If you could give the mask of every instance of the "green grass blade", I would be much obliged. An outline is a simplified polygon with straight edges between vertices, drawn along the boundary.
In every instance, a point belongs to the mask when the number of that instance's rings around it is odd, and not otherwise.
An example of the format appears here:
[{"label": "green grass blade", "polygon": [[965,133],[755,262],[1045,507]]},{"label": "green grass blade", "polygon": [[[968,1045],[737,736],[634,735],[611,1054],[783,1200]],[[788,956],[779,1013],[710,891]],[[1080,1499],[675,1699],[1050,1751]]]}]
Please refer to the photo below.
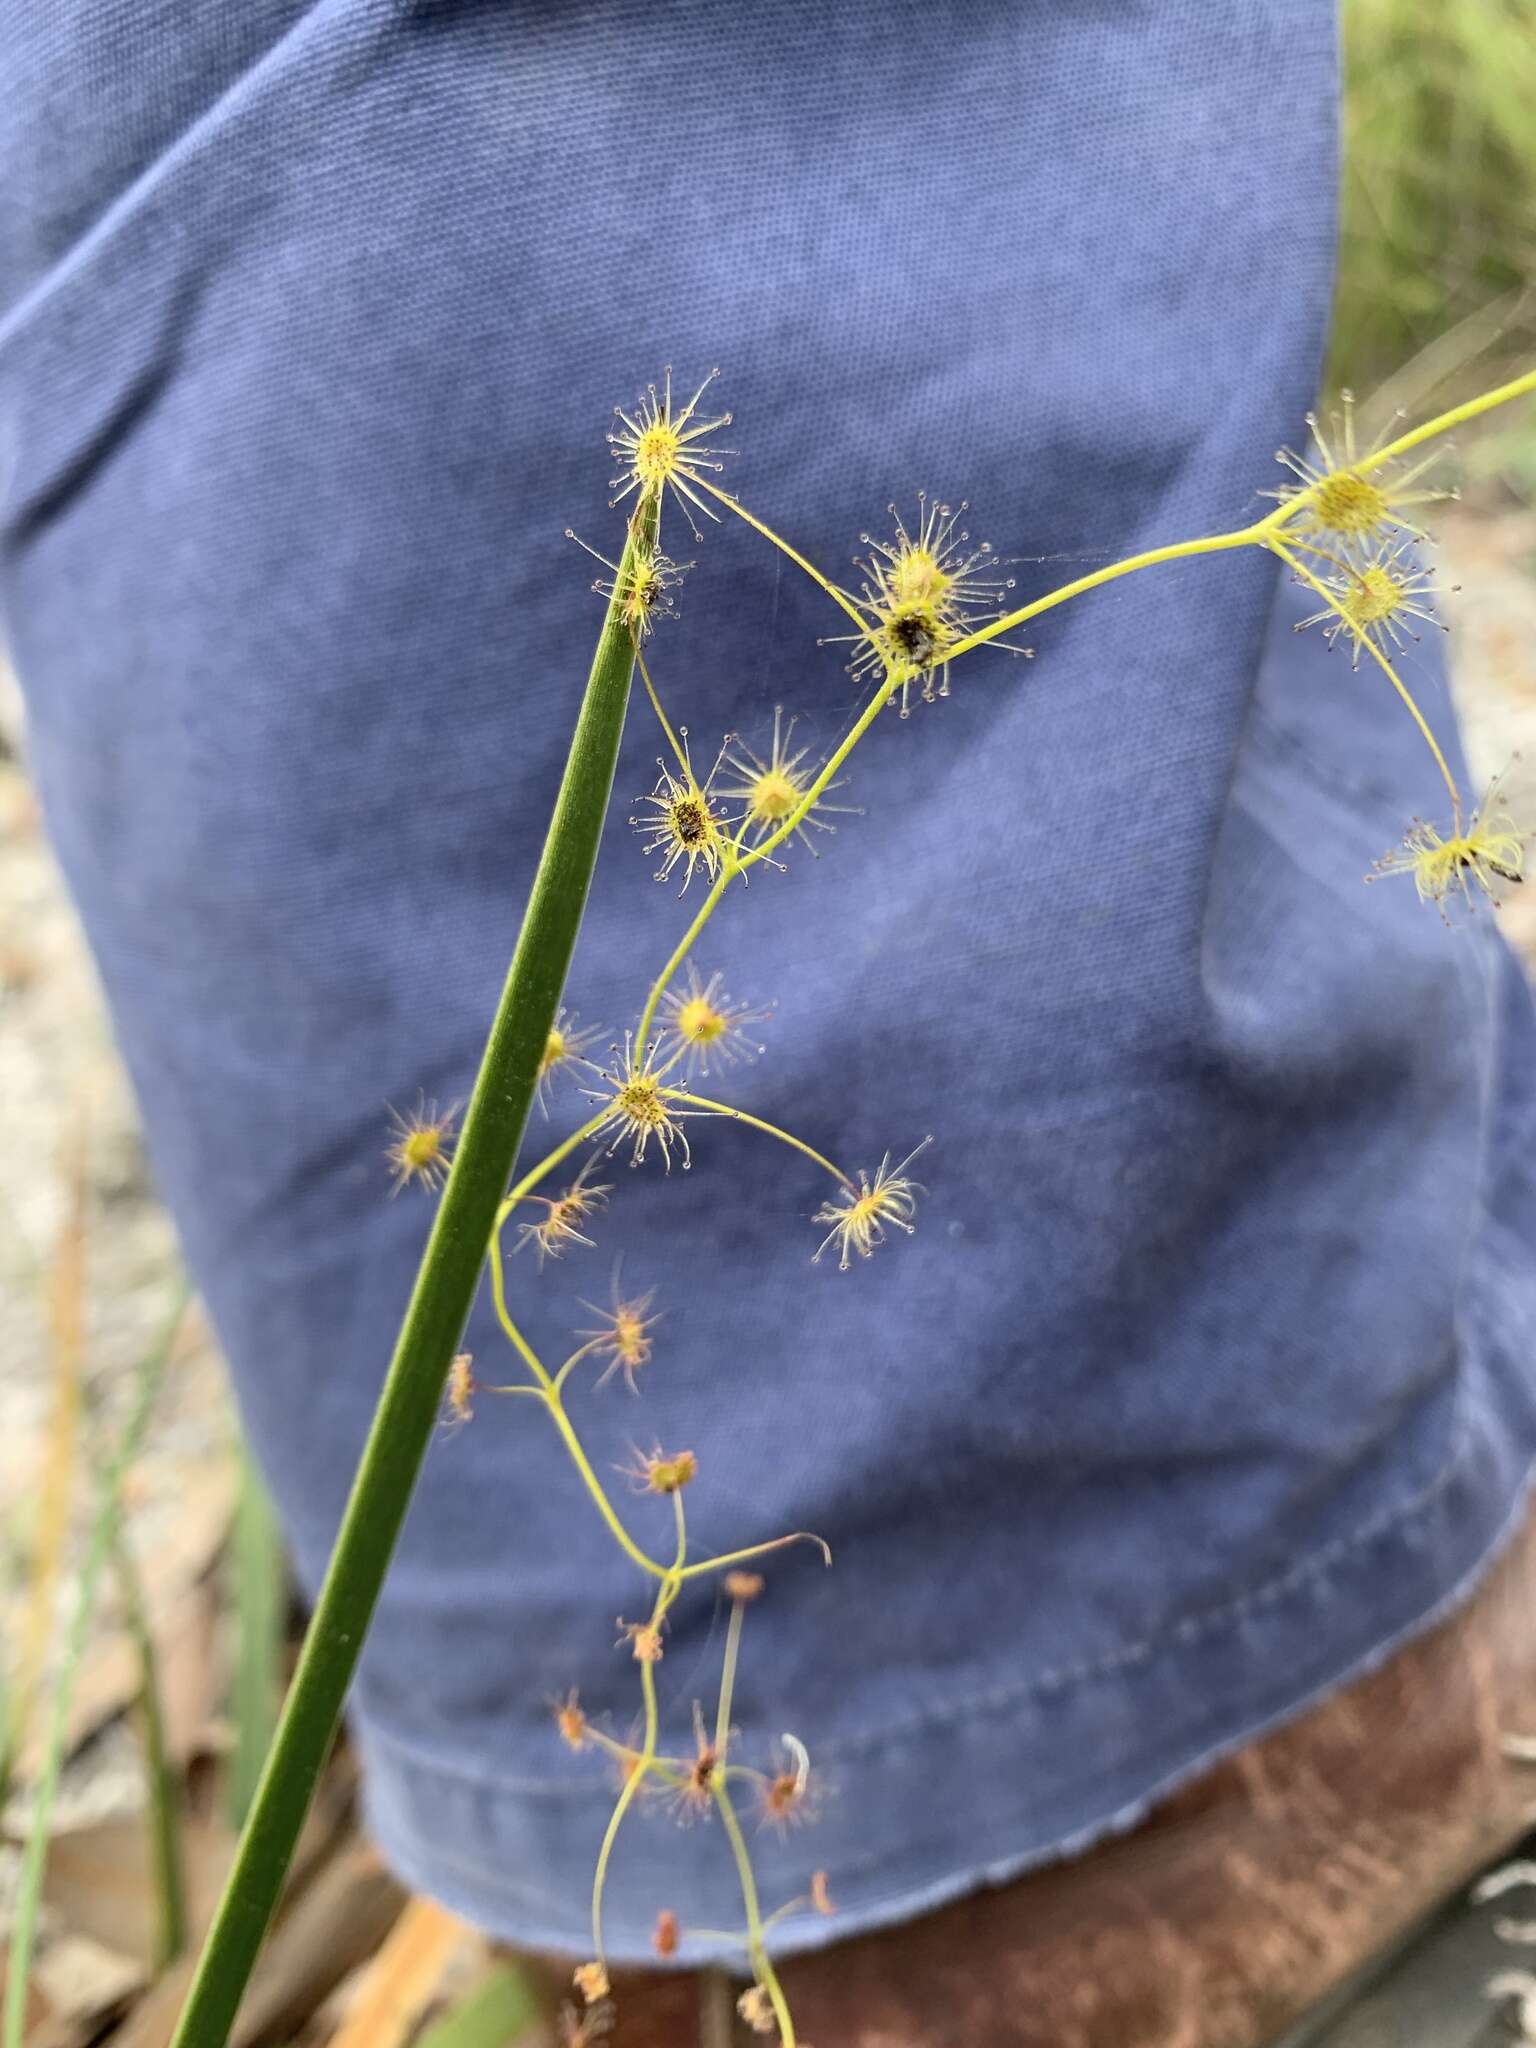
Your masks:
[{"label": "green grass blade", "polygon": [[114,1523],[112,1549],[128,1627],[140,1666],[140,1710],[150,1833],[150,1856],[156,1900],[157,1918],[153,1963],[157,1975],[181,1954],[187,1939],[186,1896],[180,1832],[180,1804],[178,1782],[168,1756],[157,1655],[138,1567],[119,1514]]},{"label": "green grass blade", "polygon": [[[634,663],[633,645],[616,601],[611,601],[600,633],[554,812],[453,1162],[283,1713],[172,2048],[223,2048],[270,1918],[335,1727],[440,1407],[444,1383],[476,1289],[496,1212],[508,1181],[581,921],[611,789]],[[615,589],[622,592],[637,542],[654,539],[655,505],[644,505],[628,535]]]},{"label": "green grass blade", "polygon": [[[180,1783],[169,1758],[159,1662],[141,1576],[118,1501],[120,1509],[111,1526],[110,1559],[118,1582],[126,1626],[139,1667],[139,1719],[144,1758],[150,1868],[157,1907],[152,1964],[157,1975],[181,1955],[187,1939],[186,1887],[181,1837]],[[99,1501],[115,1483],[110,1465],[98,1449],[93,1454],[93,1475]]]},{"label": "green grass blade", "polygon": [[77,1589],[63,1665],[55,1688],[47,1745],[21,1865],[9,1956],[4,2009],[4,2048],[21,2048],[25,2026],[26,1990],[53,1813],[65,1753],[74,1682],[87,1641],[102,1572],[113,1553],[123,1476],[137,1455],[189,1296],[183,1285],[161,1338],[140,1369],[133,1405],[116,1450],[104,1474],[98,1504]]},{"label": "green grass blade", "polygon": [[285,1554],[273,1504],[244,1442],[240,1449],[241,1475],[232,1546],[235,1642],[233,1700],[235,1738],[228,1788],[228,1809],[232,1828],[240,1829],[248,1817],[277,1722],[286,1586]]},{"label": "green grass blade", "polygon": [[534,2027],[540,2016],[538,2004],[523,1974],[512,1963],[498,1963],[481,1983],[459,2005],[422,2033],[415,2048],[509,2048]]}]

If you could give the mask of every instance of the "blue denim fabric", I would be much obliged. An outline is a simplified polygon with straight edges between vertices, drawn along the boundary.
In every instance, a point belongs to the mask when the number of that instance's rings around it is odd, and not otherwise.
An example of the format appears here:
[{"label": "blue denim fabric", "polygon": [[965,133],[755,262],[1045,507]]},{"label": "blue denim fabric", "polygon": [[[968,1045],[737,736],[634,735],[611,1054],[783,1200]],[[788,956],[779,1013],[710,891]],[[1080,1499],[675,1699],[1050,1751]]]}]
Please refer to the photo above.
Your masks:
[{"label": "blue denim fabric", "polygon": [[[1235,523],[1254,509],[1313,392],[1330,287],[1336,65],[1328,0],[1062,0],[481,5],[384,0],[167,8],[143,0],[10,10],[0,28],[0,413],[4,607],[50,827],[87,922],[171,1201],[307,1582],[318,1581],[426,1225],[418,1196],[386,1201],[384,1104],[466,1092],[540,842],[599,612],[567,525],[616,554],[603,428],[665,360],[686,380],[720,361],[743,497],[836,573],[892,498],[967,496],[1028,595],[1102,559]],[[759,1843],[770,1903],[825,1865],[842,1917],[786,1923],[786,1948],[894,1919],[1129,1823],[1158,1793],[1381,1655],[1465,1588],[1516,1511],[1535,1440],[1531,1004],[1488,918],[1450,934],[1404,882],[1363,889],[1363,871],[1438,794],[1425,751],[1380,680],[1290,629],[1301,608],[1261,557],[1229,554],[1139,575],[1039,620],[1034,663],[975,656],[941,705],[881,722],[854,760],[838,837],[729,902],[700,952],[739,998],[777,1004],[766,1056],[732,1082],[736,1099],[857,1165],[934,1133],[918,1230],[850,1273],[811,1264],[817,1171],[739,1126],[696,1124],[693,1172],[624,1171],[597,1251],[514,1280],[533,1337],[553,1350],[622,1269],[667,1310],[643,1391],[573,1397],[600,1466],[653,1438],[697,1450],[696,1535],[717,1548],[813,1527],[836,1556],[784,1555],[748,1624],[738,1702],[746,1754],[793,1729],[836,1788],[815,1833]],[[554,1739],[546,1702],[572,1685],[622,1733],[638,1695],[612,1623],[642,1599],[539,1414],[485,1399],[472,1426],[435,1442],[353,1702],[377,1833],[406,1876],[509,1937],[584,1951],[588,1881],[612,1785]],[[778,702],[825,748],[858,702],[822,595],[735,522],[692,542],[669,510],[670,551],[696,560],[656,668],[701,755],[730,727],[758,745]],[[637,703],[569,996],[616,1035],[686,917],[626,824],[659,746]],[[657,1908],[719,1926],[732,1884],[719,1832],[645,1822],[620,1839],[610,1894],[614,1954],[642,1956]],[[659,1679],[675,1742],[717,1674],[723,1614],[701,1584],[680,1600]],[[1451,725],[1435,649],[1407,664],[1442,733]],[[568,1086],[531,1146],[572,1128],[586,1106]],[[503,1354],[483,1303],[468,1341],[493,1375]]]}]

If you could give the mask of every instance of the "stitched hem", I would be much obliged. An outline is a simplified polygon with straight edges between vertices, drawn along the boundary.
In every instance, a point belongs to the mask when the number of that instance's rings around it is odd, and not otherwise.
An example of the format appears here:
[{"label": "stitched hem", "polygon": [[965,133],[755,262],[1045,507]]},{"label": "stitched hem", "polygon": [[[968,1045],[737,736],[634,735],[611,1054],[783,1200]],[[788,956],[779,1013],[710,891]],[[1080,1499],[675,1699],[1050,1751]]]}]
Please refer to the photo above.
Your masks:
[{"label": "stitched hem", "polygon": [[[805,1892],[811,1869],[825,1866],[840,1910],[833,1921],[805,1911],[781,1922],[772,1945],[778,1954],[810,1949],[917,1916],[985,1885],[1002,1883],[1135,1826],[1153,1805],[1230,1754],[1377,1666],[1468,1598],[1526,1510],[1536,1439],[1529,1368],[1533,1332],[1525,1304],[1527,1248],[1508,1246],[1518,1277],[1497,1272],[1498,1225],[1491,1226],[1471,1309],[1488,1328],[1462,1361],[1458,1427],[1445,1464],[1421,1491],[1261,1588],[1097,1665],[1006,1681],[953,1704],[820,1742],[816,1755],[834,1759],[835,1800],[819,1825],[782,1843],[765,1833],[755,1848],[767,1909]],[[496,1935],[527,1949],[587,1955],[591,1868],[612,1795],[601,1775],[585,1786],[551,1782],[536,1758],[496,1760],[435,1756],[360,1716],[367,1813],[378,1844],[405,1880]],[[727,1922],[735,1885],[719,1829],[700,1827],[679,1843],[668,1821],[636,1816],[621,1835],[604,1904],[609,1958],[655,1966],[648,1938],[659,1908],[670,1907],[684,1926]],[[685,1942],[679,1964],[740,1959],[725,1943]]]}]

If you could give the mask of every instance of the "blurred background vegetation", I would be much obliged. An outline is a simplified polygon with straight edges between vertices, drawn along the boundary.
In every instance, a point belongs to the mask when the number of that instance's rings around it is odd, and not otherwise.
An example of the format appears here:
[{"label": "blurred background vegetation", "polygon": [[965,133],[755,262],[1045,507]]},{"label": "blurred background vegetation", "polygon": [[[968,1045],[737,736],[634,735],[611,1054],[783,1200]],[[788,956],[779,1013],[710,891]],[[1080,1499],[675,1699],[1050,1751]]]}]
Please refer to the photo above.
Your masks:
[{"label": "blurred background vegetation", "polygon": [[[1536,356],[1536,0],[1342,0],[1345,76],[1339,269],[1327,388],[1381,393],[1384,411],[1401,404],[1416,413],[1512,375]],[[1536,430],[1527,407],[1504,423],[1484,458],[1536,496]]]}]

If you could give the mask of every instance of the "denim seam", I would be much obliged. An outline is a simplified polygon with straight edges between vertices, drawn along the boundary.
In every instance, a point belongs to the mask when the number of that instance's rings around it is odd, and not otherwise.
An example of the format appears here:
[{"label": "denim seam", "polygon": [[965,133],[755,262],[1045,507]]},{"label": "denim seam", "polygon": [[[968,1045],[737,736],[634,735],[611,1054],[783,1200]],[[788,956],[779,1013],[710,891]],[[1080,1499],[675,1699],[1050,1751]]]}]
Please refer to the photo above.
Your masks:
[{"label": "denim seam", "polygon": [[[1216,1763],[1323,1699],[1329,1692],[1389,1660],[1399,1648],[1455,1610],[1482,1579],[1528,1509],[1536,1466],[1527,1463],[1512,1505],[1492,1541],[1481,1548],[1475,1563],[1445,1594],[1371,1653],[1348,1664],[1335,1680],[1307,1691],[1283,1712],[1262,1714],[1244,1723],[1230,1738],[1207,1745],[1196,1757],[1154,1779],[1146,1791],[1044,1848],[951,1869],[927,1885],[884,1887],[862,1903],[852,1922],[832,1930],[824,1919],[797,1916],[784,1923],[775,1944],[778,1953],[805,1952],[928,1913],[975,1890],[979,1883],[1004,1884],[1061,1859],[1076,1856],[1139,1825],[1153,1807]],[[387,1851],[408,1880],[429,1891],[446,1876],[463,1881],[471,1899],[484,1887],[484,1867],[438,1842],[427,1861],[419,1864],[412,1853],[417,1837],[405,1842],[391,1836]],[[880,1859],[865,1856],[839,1868],[867,1870]],[[647,1944],[634,1947],[633,1958],[654,1967]],[[511,1790],[510,1781],[481,1780],[489,1789]],[[566,1946],[557,1938],[539,1945],[564,1954]],[[579,1942],[569,1952],[586,1952]],[[692,1959],[678,1967],[698,1967]]]},{"label": "denim seam", "polygon": [[[858,1733],[828,1738],[817,1745],[818,1756],[849,1756],[937,1727],[973,1719],[1028,1699],[1048,1697],[1105,1680],[1147,1664],[1167,1649],[1191,1645],[1329,1576],[1349,1555],[1393,1533],[1397,1528],[1427,1511],[1459,1474],[1471,1437],[1466,1415],[1465,1379],[1458,1378],[1447,1456],[1436,1472],[1417,1492],[1377,1513],[1349,1535],[1340,1537],[1276,1577],[1216,1607],[1188,1617],[1167,1630],[1085,1662],[1048,1670],[1031,1678],[960,1697]],[[513,1782],[500,1775],[472,1770],[456,1760],[440,1758],[368,1717],[368,1740],[391,1748],[431,1771],[449,1774],[467,1783],[504,1787]],[[588,1797],[590,1788],[539,1783],[525,1789],[554,1799]]]}]

